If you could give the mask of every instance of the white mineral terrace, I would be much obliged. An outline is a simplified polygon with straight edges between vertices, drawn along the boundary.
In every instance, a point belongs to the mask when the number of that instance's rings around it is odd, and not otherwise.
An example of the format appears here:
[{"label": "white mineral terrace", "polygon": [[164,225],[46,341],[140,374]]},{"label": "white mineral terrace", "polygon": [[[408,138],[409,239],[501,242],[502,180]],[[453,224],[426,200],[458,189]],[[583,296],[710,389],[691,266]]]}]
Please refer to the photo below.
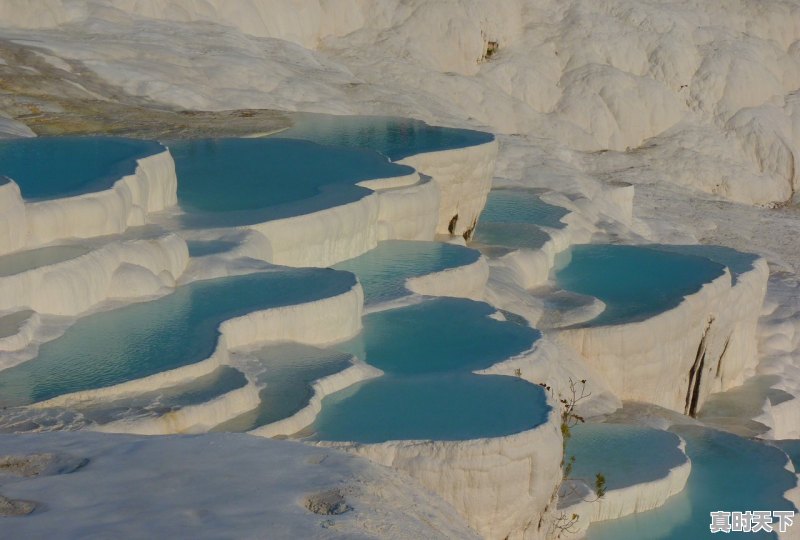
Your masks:
[{"label": "white mineral terrace", "polygon": [[[391,115],[492,133],[491,142],[422,152],[395,159],[414,171],[357,183],[363,196],[340,205],[333,184],[314,196],[325,208],[254,223],[190,227],[181,220],[192,213],[178,203],[180,179],[168,143],[101,190],[56,199],[24,199],[21,180],[0,176],[0,374],[19,368],[84,320],[174,295],[205,280],[328,267],[363,255],[389,240],[453,243],[480,251],[480,257],[403,279],[404,297],[365,305],[366,286],[357,281],[319,299],[227,313],[213,325],[219,337],[193,361],[60,392],[0,412],[0,537],[183,537],[551,539],[560,514],[579,516],[566,537],[609,538],[594,531],[667,511],[679,527],[705,494],[696,484],[711,462],[759,466],[777,463],[763,485],[730,489],[757,502],[800,505],[800,479],[785,441],[800,438],[800,80],[800,7],[795,0],[540,0],[333,0],[106,0],[0,0],[0,140],[66,130],[151,133],[165,117],[164,132],[211,138],[232,132],[265,135],[262,114],[298,119],[292,111],[345,115]],[[487,303],[492,319],[542,332],[532,347],[475,372],[479,377],[503,375],[545,385],[550,410],[543,424],[504,436],[449,440],[393,440],[377,443],[319,441],[311,432],[335,394],[364,387],[392,374],[350,351],[371,317],[440,298],[453,297]],[[719,245],[757,255],[748,270],[726,268],[663,310],[632,322],[592,324],[612,304],[561,288],[556,277],[564,253],[580,244],[646,245]],[[566,478],[561,407],[578,380],[589,394],[574,409],[592,425],[642,426],[673,436],[670,448],[683,458],[666,467],[656,455],[638,455],[651,476],[614,479],[598,501],[586,479]],[[263,410],[269,388],[243,357],[264,347],[300,344],[348,354],[329,371],[304,380],[307,400],[281,419],[249,424],[248,434],[210,433]],[[558,223],[538,224],[541,246],[511,248],[477,240],[491,189],[525,189],[565,212]],[[714,431],[729,444],[699,448],[680,428]],[[225,370],[239,377],[218,386],[202,386]],[[25,508],[28,500],[38,505],[30,515],[9,517],[3,512]],[[781,539],[800,538],[800,519]],[[52,430],[81,429],[79,433],[10,434]],[[232,130],[216,136],[220,120],[230,122]],[[586,446],[594,463],[609,458]]]}]

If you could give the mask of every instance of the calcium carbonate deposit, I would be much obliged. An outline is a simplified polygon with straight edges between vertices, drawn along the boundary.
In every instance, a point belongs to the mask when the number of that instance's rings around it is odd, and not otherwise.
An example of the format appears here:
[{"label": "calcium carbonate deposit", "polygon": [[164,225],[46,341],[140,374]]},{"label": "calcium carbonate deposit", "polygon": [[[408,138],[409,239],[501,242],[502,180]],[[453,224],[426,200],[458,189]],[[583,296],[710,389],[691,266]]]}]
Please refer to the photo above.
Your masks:
[{"label": "calcium carbonate deposit", "polygon": [[755,538],[800,538],[800,227],[800,4],[795,0],[136,0],[0,0],[0,538],[422,538],[679,540],[750,534]]}]

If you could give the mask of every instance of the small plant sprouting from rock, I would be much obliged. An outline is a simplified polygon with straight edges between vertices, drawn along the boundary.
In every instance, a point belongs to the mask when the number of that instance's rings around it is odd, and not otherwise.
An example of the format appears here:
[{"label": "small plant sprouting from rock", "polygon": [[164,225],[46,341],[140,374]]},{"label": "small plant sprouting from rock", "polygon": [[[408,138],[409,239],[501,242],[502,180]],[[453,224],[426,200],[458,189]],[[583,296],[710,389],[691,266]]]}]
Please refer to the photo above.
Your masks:
[{"label": "small plant sprouting from rock", "polygon": [[606,492],[606,481],[605,476],[601,473],[597,473],[595,479],[595,492],[598,499],[602,498]]},{"label": "small plant sprouting from rock", "polygon": [[[560,428],[562,436],[562,458],[561,462],[562,474],[562,483],[556,487],[551,498],[551,504],[557,504],[557,498],[575,494],[577,488],[573,485],[567,493],[559,495],[562,487],[570,480],[576,459],[574,455],[567,456],[567,447],[572,434],[572,428],[581,423],[585,423],[585,418],[576,413],[577,404],[591,396],[591,392],[586,392],[586,380],[575,381],[570,377],[569,382],[569,389],[566,395],[558,394],[558,401],[561,407],[561,417]],[[562,512],[554,518],[548,536],[559,538],[566,533],[571,534],[577,532],[576,527],[580,519],[579,514]],[[592,486],[596,497],[589,502],[598,500],[606,494],[606,480],[604,474],[597,472]],[[544,383],[539,383],[541,387],[554,396],[552,387]]]}]

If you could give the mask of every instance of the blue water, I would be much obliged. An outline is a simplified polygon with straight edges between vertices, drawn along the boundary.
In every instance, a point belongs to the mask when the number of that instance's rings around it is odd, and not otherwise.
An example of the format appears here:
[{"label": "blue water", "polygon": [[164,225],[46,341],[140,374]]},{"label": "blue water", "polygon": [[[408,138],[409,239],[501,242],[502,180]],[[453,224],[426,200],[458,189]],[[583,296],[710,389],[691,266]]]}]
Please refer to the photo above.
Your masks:
[{"label": "blue water", "polygon": [[341,371],[350,366],[352,357],[348,354],[333,350],[322,349],[296,343],[272,344],[251,352],[236,354],[237,362],[246,362],[247,370],[256,384],[265,386],[260,392],[260,403],[258,407],[226,422],[216,427],[213,431],[231,431],[235,432],[248,431],[260,426],[266,425],[291,416],[307,405],[313,395],[312,384],[317,380]]},{"label": "blue water", "polygon": [[540,199],[537,193],[532,189],[493,189],[489,195],[473,239],[476,244],[514,249],[540,249],[551,237],[540,226],[561,229],[566,225],[560,220],[568,213],[566,209],[546,203]]},{"label": "blue water", "polygon": [[137,159],[163,151],[163,147],[157,142],[113,137],[40,137],[32,138],[0,140],[0,174],[10,177],[19,185],[23,198],[27,200],[40,200],[69,196],[106,189],[123,176],[134,172]]},{"label": "blue water", "polygon": [[420,153],[467,147],[490,142],[495,138],[492,134],[478,131],[432,126],[417,120],[402,118],[374,116],[340,116],[306,113],[293,115],[294,127],[277,133],[274,137],[302,139],[329,145],[364,148],[378,152],[395,161]]},{"label": "blue water", "polygon": [[365,180],[406,175],[413,172],[412,168],[391,163],[384,157],[369,150],[323,146],[308,141],[268,138],[240,139],[171,140],[168,146],[175,160],[178,179],[178,199],[182,208],[193,215],[186,217],[188,225],[232,225],[252,223],[309,213],[360,199],[372,191],[353,185]]},{"label": "blue water", "polygon": [[636,426],[616,424],[580,424],[572,428],[572,435],[567,448],[567,456],[576,456],[571,477],[587,481],[591,486],[597,473],[601,473],[605,476],[607,489],[611,490],[666,477],[671,469],[686,462],[686,457],[679,448],[680,438],[676,435],[666,431]]},{"label": "blue water", "polygon": [[538,250],[550,239],[550,235],[536,225],[521,223],[497,223],[480,221],[472,238],[472,243],[476,244],[506,248],[513,250],[520,249],[527,249]]},{"label": "blue water", "polygon": [[190,257],[199,257],[218,254],[226,252],[240,245],[235,241],[217,240],[201,241],[186,241]]},{"label": "blue water", "polygon": [[560,219],[569,213],[566,209],[549,204],[541,200],[538,194],[534,190],[522,189],[501,188],[491,190],[488,196],[487,201],[481,216],[481,223],[506,223],[531,224],[560,229],[566,226]]},{"label": "blue water", "polygon": [[687,441],[687,453],[692,462],[692,470],[684,491],[670,498],[664,506],[654,510],[590,526],[587,538],[591,540],[677,540],[727,537],[742,538],[776,538],[776,534],[748,533],[710,534],[710,511],[785,510],[796,510],[781,494],[796,485],[796,476],[785,469],[786,456],[778,449],[730,434],[693,426],[680,426],[671,429]]},{"label": "blue water", "polygon": [[88,253],[92,249],[86,246],[72,245],[66,246],[53,246],[14,253],[0,256],[0,278],[17,274],[33,269],[66,261]]},{"label": "blue water", "polygon": [[677,306],[685,296],[697,292],[701,287],[724,273],[724,266],[706,258],[636,246],[593,244],[573,246],[562,258],[568,262],[555,272],[556,283],[565,290],[596,297],[606,304],[606,308],[599,316],[585,324],[589,327],[640,321]]},{"label": "blue water", "polygon": [[800,440],[783,440],[779,441],[774,441],[774,444],[786,453],[792,461],[797,474],[800,474]]},{"label": "blue water", "polygon": [[393,240],[379,243],[377,247],[356,258],[337,264],[334,268],[349,271],[356,274],[363,287],[367,304],[379,303],[407,295],[409,291],[405,288],[405,283],[408,278],[421,276],[446,269],[467,265],[477,261],[480,256],[480,252],[461,246],[435,242],[407,241]]},{"label": "blue water", "polygon": [[161,416],[179,408],[193,405],[202,404],[246,385],[247,380],[243,373],[229,366],[222,366],[211,373],[194,379],[189,383],[142,393],[132,397],[106,402],[93,403],[86,407],[80,407],[80,413],[86,420],[101,424],[124,418],[151,416]]},{"label": "blue water", "polygon": [[324,398],[322,409],[313,426],[316,438],[323,440],[374,442],[405,439],[461,440],[514,434],[545,422],[550,410],[541,387],[513,377],[477,375],[470,371],[487,367],[530,348],[540,335],[535,329],[489,318],[494,310],[487,304],[456,298],[436,298],[419,304],[370,314],[364,317],[364,330],[359,338],[336,348],[354,353],[385,372],[384,376],[360,383]]},{"label": "blue water", "polygon": [[546,421],[548,410],[540,388],[520,379],[511,377],[450,373],[442,375],[406,377],[386,376],[352,386],[323,400],[323,408],[315,425],[318,438],[323,440],[374,443],[390,440],[465,440],[478,438],[503,436],[533,428]]},{"label": "blue water", "polygon": [[531,328],[489,318],[496,310],[487,304],[464,299],[441,297],[405,307],[371,313],[363,318],[363,332],[350,342],[336,347],[366,360],[370,364],[388,373],[399,374],[447,373],[485,369],[502,360],[529,349],[541,335],[539,331]]},{"label": "blue water", "polygon": [[174,293],[153,301],[140,303],[82,318],[60,338],[42,345],[36,358],[0,373],[0,405],[21,405],[48,399],[62,394],[109,386],[193,363],[208,357],[215,348],[218,334],[217,327],[224,320],[256,310],[305,302],[345,292],[356,282],[353,275],[328,269],[304,269],[287,271],[264,272],[243,276],[202,281],[178,288]]},{"label": "blue water", "polygon": [[751,270],[759,256],[751,253],[741,252],[724,246],[706,245],[658,245],[652,247],[662,250],[704,257],[718,263],[728,267],[732,275],[733,283],[736,283],[738,276]]}]

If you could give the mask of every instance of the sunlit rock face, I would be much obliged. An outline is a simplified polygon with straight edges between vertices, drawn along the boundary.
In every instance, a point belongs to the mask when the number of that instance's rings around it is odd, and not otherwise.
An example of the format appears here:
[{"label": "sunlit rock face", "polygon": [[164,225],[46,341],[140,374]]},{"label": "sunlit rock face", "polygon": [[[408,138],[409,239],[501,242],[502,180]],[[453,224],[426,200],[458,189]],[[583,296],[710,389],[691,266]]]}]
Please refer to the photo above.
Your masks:
[{"label": "sunlit rock face", "polygon": [[[179,107],[203,109],[268,108],[337,113],[409,115],[439,122],[466,119],[500,133],[532,135],[580,151],[613,150],[611,155],[599,157],[602,169],[623,172],[632,165],[640,172],[638,181],[678,183],[742,202],[765,203],[791,199],[800,181],[795,164],[800,146],[796,91],[800,83],[798,7],[792,3],[743,0],[734,8],[721,1],[698,4],[683,0],[651,5],[629,0],[542,2],[534,8],[519,0],[501,4],[482,0],[348,2],[303,1],[301,6],[278,0],[246,0],[234,8],[218,0],[198,4],[182,0],[143,2],[79,0],[38,0],[34,2],[7,1],[1,6],[6,35],[39,35],[41,45],[62,56],[87,63],[103,79],[129,93]],[[153,57],[147,43],[168,43]],[[204,51],[203,42],[219,41],[220,47]],[[88,35],[100,46],[86,46]]]},{"label": "sunlit rock face", "polygon": [[0,254],[24,248],[33,248],[58,240],[73,238],[88,238],[125,232],[128,227],[145,225],[148,221],[148,214],[168,208],[176,203],[177,180],[172,157],[163,146],[153,141],[137,141],[104,137],[56,139],[14,139],[0,142],[0,155],[4,156],[0,169],[5,177],[0,186],[0,206],[6,210],[0,224]]},{"label": "sunlit rock face", "polygon": [[[36,334],[50,317],[70,317],[174,291],[173,302],[206,278],[243,279],[239,274],[275,270],[263,261],[293,267],[347,265],[395,240],[469,242],[484,255],[466,263],[409,276],[377,292],[379,300],[419,303],[424,294],[487,300],[493,321],[545,329],[533,348],[459,377],[464,397],[474,382],[504,381],[485,396],[496,407],[531,404],[510,390],[548,382],[556,396],[585,376],[593,395],[581,414],[607,414],[631,398],[670,408],[681,421],[712,420],[766,437],[797,436],[797,314],[794,284],[760,310],[767,284],[795,280],[799,263],[793,209],[766,210],[796,200],[800,138],[800,8],[791,2],[757,0],[643,3],[637,0],[443,1],[278,0],[194,1],[7,0],[0,5],[0,64],[35,57],[36,88],[9,102],[15,116],[38,126],[93,101],[182,110],[177,114],[266,108],[319,113],[396,115],[499,134],[471,143],[408,150],[408,135],[421,127],[416,120],[400,121],[373,141],[348,137],[370,130],[304,130],[300,115],[285,136],[382,153],[381,165],[395,172],[356,179],[318,207],[238,221],[233,215],[293,202],[268,189],[249,198],[249,208],[223,208],[216,223],[193,220],[208,209],[181,195],[171,156],[162,150],[137,158],[136,165],[99,189],[30,197],[14,172],[0,182],[0,257],[0,293],[0,345],[11,350],[55,338]],[[159,413],[134,419],[116,416],[98,429],[152,434],[215,429],[265,406],[260,380],[240,364],[242,348],[301,342],[324,348],[354,336],[377,303],[353,280],[337,294],[282,306],[251,306],[232,318],[212,318],[200,352],[164,365],[54,390],[52,369],[6,372],[20,404],[45,398],[35,413],[77,405],[136,404],[163,390],[169,403]],[[545,418],[483,433],[463,432],[440,441],[414,424],[397,438],[332,436],[335,446],[401,470],[449,503],[486,538],[541,538],[561,475],[561,435],[556,407]],[[580,288],[599,274],[599,262],[576,282],[559,284],[559,252],[586,242],[642,245],[642,250],[667,249],[661,244],[721,243],[768,256],[754,259],[743,269],[706,246],[684,246],[650,266],[631,261],[602,273],[634,289],[637,277],[692,274],[692,287],[672,289],[665,303],[644,293],[669,285],[660,278],[637,290],[646,305],[633,309],[612,294]],[[764,462],[764,496],[775,508],[784,507],[794,480],[781,452],[714,432],[677,428],[697,466],[683,496],[723,497],[725,475],[707,464]],[[365,403],[417,394],[421,405],[432,386],[382,387],[394,375],[349,358],[301,388],[312,395],[291,417],[239,424],[264,436],[294,436],[326,414],[322,402],[344,392],[378,388]],[[663,475],[617,489],[606,502],[580,511],[600,520],[667,503],[666,514],[650,523],[663,537],[687,508],[675,495],[685,484],[689,466],[681,461]],[[544,189],[541,202],[565,209],[556,216],[480,215],[493,182],[495,187]],[[122,234],[154,221],[187,238],[120,238],[82,254],[79,239]],[[104,333],[139,368],[140,340],[109,331]],[[32,130],[2,114],[0,136],[31,136]],[[51,82],[67,86],[66,103],[38,103]],[[599,537],[641,537],[627,522],[593,532]],[[238,185],[211,194],[212,203],[245,193]],[[109,320],[127,307],[77,320]],[[245,155],[217,169],[220,176],[232,173]],[[21,415],[20,429],[46,429]],[[664,430],[671,424],[654,413],[649,420]],[[210,380],[213,391],[197,392],[193,384]],[[332,167],[349,152],[328,153]],[[453,537],[468,537],[465,527],[454,527]],[[49,243],[79,245],[70,253]],[[77,338],[76,362],[86,357]],[[736,390],[754,372],[762,377]],[[668,433],[669,451],[681,448]],[[10,80],[24,89],[26,75]],[[681,523],[674,534],[692,534]]]},{"label": "sunlit rock face", "polygon": [[753,370],[757,361],[755,332],[757,317],[751,307],[763,304],[768,274],[765,260],[739,253],[739,261],[716,253],[716,259],[729,264],[730,268],[712,260],[715,256],[714,247],[693,246],[672,248],[620,246],[584,245],[573,248],[573,260],[557,273],[557,281],[566,289],[597,297],[605,303],[605,310],[592,320],[558,331],[558,339],[569,344],[601,372],[621,398],[654,403],[694,417],[710,393],[739,385],[747,373]]}]

